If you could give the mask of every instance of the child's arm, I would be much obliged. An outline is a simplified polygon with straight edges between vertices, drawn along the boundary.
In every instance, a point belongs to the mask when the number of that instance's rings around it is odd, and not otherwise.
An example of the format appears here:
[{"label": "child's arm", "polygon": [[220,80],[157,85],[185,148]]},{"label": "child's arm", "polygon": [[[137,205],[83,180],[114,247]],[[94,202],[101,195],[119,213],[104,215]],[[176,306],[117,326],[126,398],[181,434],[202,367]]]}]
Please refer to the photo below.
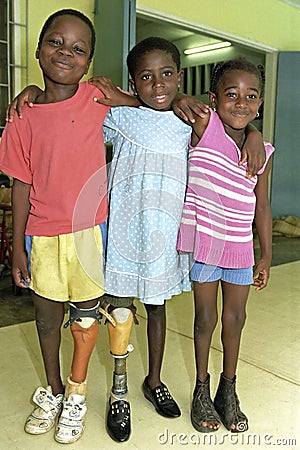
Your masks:
[{"label": "child's arm", "polygon": [[28,217],[30,206],[29,199],[30,185],[22,182],[16,179],[14,179],[12,190],[12,204],[13,226],[13,251],[12,274],[16,286],[24,288],[28,287],[28,283],[30,282],[30,276],[28,269],[27,255],[25,249],[25,229]]},{"label": "child's arm", "polygon": [[199,100],[194,97],[186,95],[187,94],[178,93],[176,97],[172,103],[172,108],[175,114],[180,118],[186,122],[190,123],[192,127],[191,146],[196,146],[200,140],[208,124],[210,117],[210,111],[208,105]]},{"label": "child's arm", "polygon": [[22,119],[22,109],[25,103],[32,107],[37,97],[43,92],[38,86],[34,85],[29,85],[16,96],[13,100],[8,106],[6,110],[6,122],[12,122],[13,120],[14,113],[17,112],[19,118]]},{"label": "child's arm", "polygon": [[191,139],[191,145],[196,146],[201,138],[208,124],[210,116],[210,111],[208,105],[200,101],[196,98],[182,93],[178,93],[176,97],[172,103],[172,108],[175,114],[180,118],[186,122],[191,124],[193,129]]},{"label": "child's arm", "polygon": [[256,128],[253,124],[249,124],[246,128],[246,140],[241,151],[241,158],[239,162],[239,166],[247,162],[247,166],[246,177],[251,178],[257,174],[257,173],[262,167],[265,162],[266,158],[266,154],[262,136],[260,132]]},{"label": "child's arm", "polygon": [[[117,88],[109,78],[100,76],[92,78],[88,81],[102,91],[106,98],[95,98],[94,100],[104,105],[111,106],[140,106],[140,103],[136,97]],[[22,108],[26,102],[31,108],[42,91],[37,85],[29,85],[15,97],[6,110],[6,121],[12,122],[15,111],[17,112],[19,118],[22,119]]]},{"label": "child's arm", "polygon": [[203,118],[208,114],[209,110],[208,105],[194,97],[182,93],[178,93],[172,103],[172,108],[175,114],[180,118],[186,122],[192,124],[194,124],[197,117]]},{"label": "child's arm", "polygon": [[103,76],[99,76],[97,77],[93,77],[89,79],[89,83],[92,84],[100,90],[102,91],[106,98],[93,98],[97,102],[107,106],[130,106],[137,107],[141,105],[138,98],[123,90],[115,86],[111,79]]},{"label": "child's arm", "polygon": [[268,178],[271,168],[271,158],[270,158],[263,173],[258,176],[258,181],[255,189],[256,199],[255,221],[260,247],[260,258],[257,263],[254,270],[254,285],[258,291],[266,287],[269,278],[272,255],[272,218],[270,205],[268,195]]},{"label": "child's arm", "polygon": [[210,116],[210,110],[208,113],[204,115],[204,117],[199,116],[199,115],[195,117],[194,122],[192,126],[193,129],[191,139],[191,144],[194,148],[197,145],[202,137],[205,130],[209,122]]}]

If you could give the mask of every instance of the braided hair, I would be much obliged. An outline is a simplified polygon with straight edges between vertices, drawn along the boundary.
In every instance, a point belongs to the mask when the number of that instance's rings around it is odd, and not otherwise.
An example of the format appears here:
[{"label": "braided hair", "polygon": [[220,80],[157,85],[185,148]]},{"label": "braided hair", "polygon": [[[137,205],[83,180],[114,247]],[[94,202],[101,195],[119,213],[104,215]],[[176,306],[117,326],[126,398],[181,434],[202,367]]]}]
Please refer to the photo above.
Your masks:
[{"label": "braided hair", "polygon": [[265,75],[264,68],[261,64],[257,66],[251,62],[243,58],[238,58],[236,59],[230,60],[223,63],[216,64],[212,72],[210,83],[210,91],[215,94],[217,93],[218,86],[221,80],[224,76],[227,73],[238,70],[249,72],[256,76],[259,82],[260,94],[262,98],[264,89],[265,81]]}]

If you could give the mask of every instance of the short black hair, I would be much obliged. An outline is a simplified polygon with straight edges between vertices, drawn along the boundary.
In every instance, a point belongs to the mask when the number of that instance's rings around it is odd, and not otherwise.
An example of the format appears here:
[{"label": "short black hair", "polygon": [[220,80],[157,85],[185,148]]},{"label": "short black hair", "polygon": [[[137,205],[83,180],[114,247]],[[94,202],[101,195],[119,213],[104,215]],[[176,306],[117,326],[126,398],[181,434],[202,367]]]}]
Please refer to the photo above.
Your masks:
[{"label": "short black hair", "polygon": [[159,37],[148,37],[138,43],[132,48],[128,54],[127,59],[127,65],[131,78],[134,79],[134,76],[138,62],[139,58],[145,54],[154,50],[160,50],[165,52],[171,55],[173,60],[177,67],[177,69],[179,72],[181,63],[179,50],[173,43],[163,38]]},{"label": "short black hair", "polygon": [[74,16],[79,18],[88,25],[91,31],[91,51],[89,56],[89,60],[91,61],[93,57],[95,49],[96,36],[95,31],[93,24],[90,19],[81,12],[77,10],[71,9],[63,9],[57,11],[48,17],[48,18],[45,22],[40,33],[38,44],[38,46],[40,46],[44,37],[45,33],[52,23],[56,18],[65,15],[69,15]]},{"label": "short black hair", "polygon": [[265,80],[265,75],[264,68],[261,64],[257,66],[251,62],[243,58],[239,58],[231,60],[220,63],[216,64],[212,72],[210,83],[210,91],[216,94],[219,83],[226,73],[238,70],[250,72],[256,76],[259,82],[260,92],[261,90],[261,96],[263,95]]}]

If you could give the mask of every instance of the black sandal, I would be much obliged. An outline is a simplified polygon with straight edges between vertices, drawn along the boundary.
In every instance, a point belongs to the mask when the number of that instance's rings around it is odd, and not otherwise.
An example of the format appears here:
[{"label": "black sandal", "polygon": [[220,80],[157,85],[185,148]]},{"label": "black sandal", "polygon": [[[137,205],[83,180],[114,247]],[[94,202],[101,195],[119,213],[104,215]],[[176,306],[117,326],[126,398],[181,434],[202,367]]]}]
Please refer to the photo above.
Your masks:
[{"label": "black sandal", "polygon": [[[214,402],[215,408],[219,415],[223,424],[229,431],[234,432],[243,432],[248,430],[248,420],[245,414],[241,410],[239,404],[239,400],[236,393],[236,375],[232,380],[225,377],[221,374],[219,385],[217,391]],[[236,428],[232,429],[233,424]]]},{"label": "black sandal", "polygon": [[[214,432],[218,430],[221,424],[220,417],[216,411],[210,395],[210,375],[208,375],[207,379],[204,383],[198,380],[194,391],[193,398],[191,413],[191,420],[192,424],[197,431],[205,433]],[[205,422],[207,423],[212,422],[213,427],[201,425]],[[220,424],[217,428],[213,424],[213,422]]]}]

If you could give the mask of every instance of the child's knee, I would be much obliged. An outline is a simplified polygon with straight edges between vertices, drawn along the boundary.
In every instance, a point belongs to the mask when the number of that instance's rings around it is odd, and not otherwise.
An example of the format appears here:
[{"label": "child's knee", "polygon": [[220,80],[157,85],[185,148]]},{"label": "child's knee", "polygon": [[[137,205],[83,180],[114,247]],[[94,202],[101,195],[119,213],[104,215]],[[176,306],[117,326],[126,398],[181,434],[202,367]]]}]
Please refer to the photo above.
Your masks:
[{"label": "child's knee", "polygon": [[216,326],[218,317],[216,313],[208,312],[201,311],[195,315],[195,320],[194,327],[195,333],[199,334],[203,334],[212,333],[214,330]]},{"label": "child's knee", "polygon": [[56,331],[59,332],[63,321],[63,314],[61,317],[54,315],[51,314],[47,315],[36,312],[36,326],[40,336],[46,336]]},{"label": "child's knee", "polygon": [[223,320],[222,318],[223,326],[224,327],[225,327],[233,331],[234,330],[238,331],[243,329],[244,325],[246,321],[246,311],[244,310],[237,310],[239,311],[234,311],[229,314],[223,315]]}]

